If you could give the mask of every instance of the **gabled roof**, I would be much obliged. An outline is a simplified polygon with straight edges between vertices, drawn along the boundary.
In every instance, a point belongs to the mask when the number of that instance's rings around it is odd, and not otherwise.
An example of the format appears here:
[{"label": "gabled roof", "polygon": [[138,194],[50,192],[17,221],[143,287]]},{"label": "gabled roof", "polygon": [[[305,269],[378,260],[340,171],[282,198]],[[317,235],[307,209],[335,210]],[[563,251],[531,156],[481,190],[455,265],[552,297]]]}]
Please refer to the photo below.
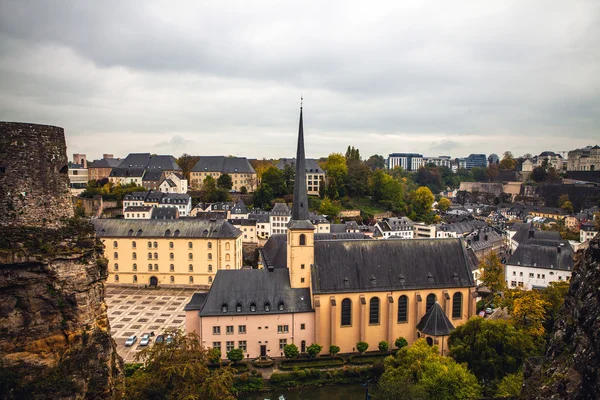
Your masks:
[{"label": "gabled roof", "polygon": [[202,306],[203,306],[208,295],[209,294],[205,292],[201,292],[199,293],[194,293],[188,304],[184,307],[184,311],[202,310]]},{"label": "gabled roof", "polygon": [[[324,174],[324,172],[315,159],[311,159],[307,158],[305,161],[305,169],[308,174]],[[289,165],[295,168],[295,164],[296,160],[295,158],[282,158],[276,165],[277,169],[283,170],[286,165]]]},{"label": "gabled roof", "polygon": [[233,208],[231,212],[233,214],[248,214],[248,210],[244,202],[240,199],[236,205]]},{"label": "gabled roof", "polygon": [[278,215],[287,216],[291,215],[291,211],[287,205],[286,203],[275,203],[271,211],[271,215]]},{"label": "gabled roof", "polygon": [[155,220],[159,219],[170,220],[177,219],[178,217],[178,209],[174,207],[153,207],[153,209],[151,215],[151,219]]},{"label": "gabled roof", "polygon": [[194,172],[216,172],[232,174],[233,173],[246,173],[255,174],[256,172],[245,157],[206,156],[201,156],[196,164],[191,171]]},{"label": "gabled roof", "polygon": [[242,232],[224,220],[210,220],[194,219],[184,220],[180,219],[172,220],[136,220],[102,219],[94,219],[93,222],[98,237],[158,237],[203,238],[238,238]]},{"label": "gabled roof", "polygon": [[556,241],[550,240],[530,239],[529,241],[520,244],[507,262],[508,265],[561,270],[572,270],[574,265],[574,256],[573,249],[567,241]]},{"label": "gabled roof", "polygon": [[444,239],[382,240],[350,240],[314,241],[315,263],[312,271],[313,293],[361,292],[429,288],[453,288],[474,286],[470,265],[461,239]]},{"label": "gabled roof", "polygon": [[163,172],[162,170],[146,170],[143,177],[142,181],[155,181],[157,182],[161,180]]},{"label": "gabled roof", "polygon": [[417,325],[417,330],[425,334],[433,336],[448,336],[455,328],[444,312],[440,305],[436,302],[422,318]]},{"label": "gabled roof", "polygon": [[181,169],[176,162],[175,158],[170,155],[151,155],[148,160],[146,168],[150,170],[159,170],[181,171]]},{"label": "gabled roof", "polygon": [[104,158],[102,159],[93,161],[88,167],[91,168],[114,168],[118,166],[119,165],[121,161],[120,159],[112,158]]},{"label": "gabled roof", "polygon": [[[218,270],[206,299],[200,311],[200,316],[258,315],[306,312],[312,312],[309,288],[291,289],[289,279],[289,271],[285,269],[277,269],[270,271],[266,269],[244,269],[240,270]],[[270,311],[264,310],[267,303],[270,307]],[[251,305],[255,304],[255,311],[251,311]],[[241,311],[237,311],[237,305],[241,305]],[[226,312],[223,312],[223,305],[226,305]],[[284,310],[278,309],[281,303]]]}]

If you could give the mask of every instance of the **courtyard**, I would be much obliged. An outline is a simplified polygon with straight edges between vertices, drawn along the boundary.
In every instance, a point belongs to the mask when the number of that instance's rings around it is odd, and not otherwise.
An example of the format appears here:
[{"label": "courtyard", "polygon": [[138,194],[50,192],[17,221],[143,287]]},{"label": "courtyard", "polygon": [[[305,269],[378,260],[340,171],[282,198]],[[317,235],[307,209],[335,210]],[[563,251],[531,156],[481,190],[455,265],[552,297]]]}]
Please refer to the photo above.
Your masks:
[{"label": "courtyard", "polygon": [[[155,334],[150,343],[152,347],[155,337],[168,329],[185,329],[185,313],[184,308],[191,298],[196,289],[184,289],[164,288],[148,289],[106,285],[105,299],[108,309],[108,316],[111,326],[112,336],[117,345],[117,352],[125,362],[133,362],[135,356],[143,347],[139,346],[142,334],[154,332]],[[132,335],[137,335],[138,339],[132,347],[125,347],[125,340]]]}]

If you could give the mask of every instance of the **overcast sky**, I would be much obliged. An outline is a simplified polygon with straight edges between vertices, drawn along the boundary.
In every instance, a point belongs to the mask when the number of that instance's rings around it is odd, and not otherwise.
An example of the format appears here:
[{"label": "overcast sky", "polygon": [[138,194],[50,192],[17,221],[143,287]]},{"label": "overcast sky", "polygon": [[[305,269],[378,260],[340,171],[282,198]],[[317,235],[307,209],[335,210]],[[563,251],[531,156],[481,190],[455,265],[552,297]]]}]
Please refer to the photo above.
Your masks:
[{"label": "overcast sky", "polygon": [[473,1],[282,1],[48,1],[0,0],[0,120],[58,125],[65,128],[69,154],[83,152],[92,160],[107,152],[122,157],[133,151],[165,154],[240,155],[256,159],[294,156],[300,98],[303,94],[307,157],[317,157],[344,150],[349,144],[359,148],[363,157],[394,152],[418,152],[428,155],[466,156],[470,153],[539,153],[545,150],[562,151],[600,142],[600,1],[523,0]]}]

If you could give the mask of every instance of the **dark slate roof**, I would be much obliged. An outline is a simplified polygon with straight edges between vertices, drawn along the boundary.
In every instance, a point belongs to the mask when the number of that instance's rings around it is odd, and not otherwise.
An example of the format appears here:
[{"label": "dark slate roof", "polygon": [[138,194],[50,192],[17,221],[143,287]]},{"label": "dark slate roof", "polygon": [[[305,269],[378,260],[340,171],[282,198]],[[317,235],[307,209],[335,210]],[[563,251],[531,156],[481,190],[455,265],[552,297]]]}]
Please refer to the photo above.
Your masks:
[{"label": "dark slate roof", "polygon": [[310,230],[310,229],[314,230],[315,228],[313,224],[308,220],[290,220],[287,225],[288,229],[301,229]]},{"label": "dark slate roof", "polygon": [[475,287],[473,280],[467,254],[460,238],[445,239],[377,240],[315,241],[315,264],[312,271],[313,293],[361,292],[428,288]]},{"label": "dark slate roof", "polygon": [[120,159],[112,158],[104,158],[99,160],[94,160],[91,164],[90,162],[89,168],[113,168],[117,167],[120,163],[121,161]]},{"label": "dark slate roof", "polygon": [[269,221],[269,214],[259,213],[253,213],[248,215],[248,218],[252,219],[256,219],[258,223],[268,223]]},{"label": "dark slate roof", "polygon": [[417,325],[417,330],[425,334],[433,336],[448,336],[455,328],[444,312],[440,305],[436,302],[422,318]]},{"label": "dark slate roof", "polygon": [[129,220],[107,219],[96,219],[92,221],[96,229],[96,233],[100,237],[171,237],[194,238],[238,238],[242,232],[224,220],[205,220],[199,219],[179,220]]},{"label": "dark slate roof", "polygon": [[164,182],[165,182],[171,187],[176,187],[176,184],[172,181],[174,180],[169,179],[165,179]]},{"label": "dark slate roof", "polygon": [[125,208],[124,212],[145,212],[150,211],[150,210],[155,207],[149,206],[131,206]]},{"label": "dark slate roof", "polygon": [[178,217],[178,212],[177,208],[173,207],[154,207],[151,214],[151,219],[155,220],[160,219],[177,219]]},{"label": "dark slate roof", "polygon": [[459,235],[472,232],[473,231],[480,228],[486,227],[488,225],[484,221],[476,220],[471,221],[459,222],[447,224],[440,224],[436,226],[436,230],[440,231],[451,232],[455,232]]},{"label": "dark slate roof", "polygon": [[201,310],[203,305],[204,305],[205,301],[208,296],[208,293],[204,292],[200,293],[194,293],[188,304],[184,307],[184,311],[186,311]]},{"label": "dark slate roof", "polygon": [[148,160],[146,168],[150,170],[158,170],[165,171],[163,170],[172,171],[181,171],[181,169],[176,162],[176,160],[173,156],[169,155],[151,155]]},{"label": "dark slate roof", "polygon": [[[324,172],[318,164],[317,160],[313,159],[308,159],[308,157],[305,161],[305,169],[308,174],[324,174]],[[276,165],[277,169],[284,170],[285,165],[289,165],[295,168],[295,158],[282,158]]]},{"label": "dark slate roof", "polygon": [[159,199],[159,203],[162,204],[187,204],[191,201],[191,196],[187,194],[171,193],[162,193],[162,195]]},{"label": "dark slate roof", "polygon": [[524,243],[532,239],[537,239],[554,240],[558,241],[562,240],[560,233],[556,231],[545,231],[535,230],[530,227],[524,226],[520,226],[514,235],[512,239],[516,242],[520,244]]},{"label": "dark slate roof", "polygon": [[479,265],[480,263],[473,249],[468,247],[467,252],[467,256],[469,265],[472,271],[479,269]]},{"label": "dark slate roof", "polygon": [[144,181],[157,181],[157,182],[161,180],[163,172],[162,170],[148,170],[144,173],[143,180]]},{"label": "dark slate roof", "polygon": [[237,219],[228,219],[228,223],[229,221],[232,225],[247,226],[255,226],[257,222],[255,219],[244,219],[241,218]]},{"label": "dark slate roof", "polygon": [[236,205],[232,208],[232,214],[248,214],[248,210],[244,202],[240,199]]},{"label": "dark slate roof", "polygon": [[333,233],[345,233],[346,231],[346,224],[331,224],[330,227],[330,232]]},{"label": "dark slate roof", "polygon": [[595,224],[591,222],[585,222],[581,224],[580,229],[585,231],[590,232],[596,231],[599,229],[597,228],[596,228]]},{"label": "dark slate roof", "polygon": [[361,232],[354,232],[350,233],[346,232],[340,233],[314,233],[314,241],[327,240],[374,240],[368,236]]},{"label": "dark slate roof", "polygon": [[196,213],[196,218],[203,219],[225,219],[225,214],[221,212],[206,212],[202,211]]},{"label": "dark slate roof", "polygon": [[144,174],[144,169],[142,168],[127,168],[115,167],[117,168],[113,168],[110,174],[110,177],[124,177],[122,178],[131,177],[142,177]]},{"label": "dark slate roof", "polygon": [[[287,269],[277,269],[270,271],[266,269],[219,270],[211,287],[205,302],[200,312],[200,316],[216,316],[280,314],[285,313],[312,312],[309,288],[297,289],[291,289],[289,279],[289,273]],[[253,302],[256,306],[256,312],[251,312],[250,307]],[[265,303],[270,303],[270,312],[265,311]],[[242,307],[242,312],[237,312],[236,307],[239,303]],[[223,313],[222,308],[223,304],[227,304],[227,312]],[[278,305],[283,301],[283,311],[278,310]]]},{"label": "dark slate roof", "polygon": [[470,242],[470,246],[476,251],[482,250],[499,244],[499,243],[504,241],[504,236],[491,228],[484,228],[471,235],[467,237]]},{"label": "dark slate roof", "polygon": [[566,240],[556,246],[556,242],[545,240],[537,240],[520,244],[507,262],[508,265],[561,270],[572,270],[574,263],[574,252]]},{"label": "dark slate roof", "polygon": [[121,161],[118,167],[127,169],[130,168],[138,168],[145,169],[148,163],[149,158],[151,153],[131,153]]},{"label": "dark slate roof", "polygon": [[201,156],[196,164],[191,171],[196,172],[209,172],[234,173],[256,173],[246,158],[238,157],[212,156]]},{"label": "dark slate roof", "polygon": [[291,215],[291,211],[289,208],[286,203],[275,203],[271,211],[271,215],[278,215],[287,216]]}]

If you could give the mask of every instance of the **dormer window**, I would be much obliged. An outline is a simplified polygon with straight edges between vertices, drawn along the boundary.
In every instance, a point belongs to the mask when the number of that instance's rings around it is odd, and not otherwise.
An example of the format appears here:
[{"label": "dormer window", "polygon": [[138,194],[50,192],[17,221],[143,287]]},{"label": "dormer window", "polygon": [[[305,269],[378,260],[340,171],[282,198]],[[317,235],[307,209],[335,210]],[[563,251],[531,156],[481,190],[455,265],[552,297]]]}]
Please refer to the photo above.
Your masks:
[{"label": "dormer window", "polygon": [[270,304],[271,303],[267,302],[264,305],[264,311],[266,312],[270,312]]},{"label": "dormer window", "polygon": [[226,303],[224,303],[222,304],[222,308],[221,308],[223,313],[227,313],[228,311],[228,307]]},{"label": "dormer window", "polygon": [[255,303],[251,303],[250,307],[250,311],[252,312],[256,312],[256,305]]},{"label": "dormer window", "polygon": [[239,303],[237,303],[236,308],[236,312],[240,313],[241,311],[242,313],[242,305]]},{"label": "dormer window", "polygon": [[281,302],[279,302],[278,306],[278,310],[281,311],[285,310],[284,309],[284,304],[282,300]]}]

